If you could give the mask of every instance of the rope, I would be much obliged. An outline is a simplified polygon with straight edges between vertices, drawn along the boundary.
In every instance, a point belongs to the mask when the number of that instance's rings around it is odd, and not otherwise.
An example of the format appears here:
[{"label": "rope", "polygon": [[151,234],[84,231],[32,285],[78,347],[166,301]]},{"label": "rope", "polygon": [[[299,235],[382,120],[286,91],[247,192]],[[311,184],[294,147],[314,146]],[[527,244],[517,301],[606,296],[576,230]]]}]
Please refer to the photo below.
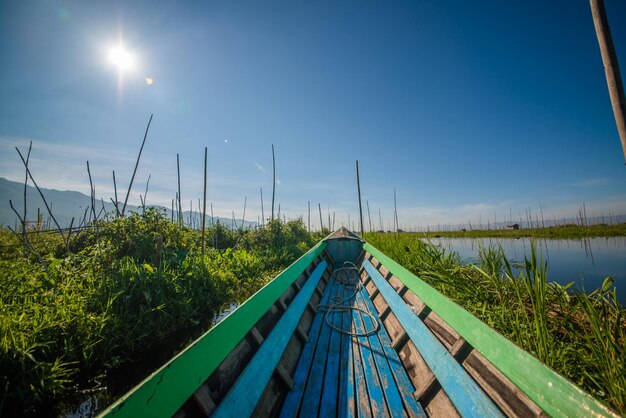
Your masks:
[{"label": "rope", "polygon": [[[354,263],[345,260],[343,267],[334,270],[331,279],[341,285],[346,289],[353,290],[352,294],[346,299],[340,296],[334,296],[332,304],[319,304],[316,308],[326,308],[324,315],[326,324],[333,329],[343,334],[360,337],[368,336],[376,333],[381,328],[377,317],[373,315],[367,307],[363,308],[350,303],[351,299],[356,301],[356,296],[363,286],[357,274],[358,269]],[[362,332],[352,331],[351,328],[347,330],[333,325],[329,320],[329,313],[342,313],[352,311],[358,311],[370,317],[373,324],[375,324],[373,329],[368,330],[365,324],[366,331]]]}]

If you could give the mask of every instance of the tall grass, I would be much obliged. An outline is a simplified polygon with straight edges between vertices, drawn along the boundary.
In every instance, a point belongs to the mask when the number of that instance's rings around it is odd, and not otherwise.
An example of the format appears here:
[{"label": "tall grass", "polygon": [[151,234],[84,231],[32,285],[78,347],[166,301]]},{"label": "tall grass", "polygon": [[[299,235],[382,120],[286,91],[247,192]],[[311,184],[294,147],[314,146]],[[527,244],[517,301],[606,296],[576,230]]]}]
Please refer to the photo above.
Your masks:
[{"label": "tall grass", "polygon": [[375,246],[445,295],[453,300],[519,346],[579,386],[606,402],[619,413],[626,414],[626,329],[625,312],[618,302],[612,278],[607,278],[601,288],[589,293],[581,289],[574,289],[571,284],[566,286],[548,280],[548,266],[533,243],[529,256],[519,269],[512,268],[501,247],[479,247],[478,262],[474,265],[464,265],[456,253],[445,247],[438,247],[429,242],[423,242],[412,234],[369,234],[366,238]]},{"label": "tall grass", "polygon": [[0,229],[0,386],[0,417],[44,413],[45,404],[52,403],[75,390],[77,384],[98,377],[139,357],[173,334],[180,335],[188,341],[208,328],[213,317],[228,305],[245,299],[312,246],[313,242],[300,221],[271,221],[267,229],[256,231],[231,231],[218,224],[208,230],[208,243],[217,234],[220,249],[210,248],[202,254],[200,233],[172,222],[155,209],[109,222],[99,222],[73,238],[68,248],[56,235],[31,233],[31,240],[46,264],[46,270],[34,255],[25,250],[18,237]]}]

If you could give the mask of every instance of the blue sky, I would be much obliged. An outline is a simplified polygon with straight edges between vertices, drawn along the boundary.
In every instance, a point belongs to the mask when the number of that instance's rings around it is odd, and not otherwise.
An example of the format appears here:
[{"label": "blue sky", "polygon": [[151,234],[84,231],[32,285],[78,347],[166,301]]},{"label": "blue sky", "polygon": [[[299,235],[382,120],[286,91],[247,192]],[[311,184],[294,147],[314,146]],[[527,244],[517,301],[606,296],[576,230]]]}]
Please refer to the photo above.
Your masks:
[{"label": "blue sky", "polygon": [[[266,211],[271,198],[271,143],[276,147],[278,187],[276,200],[289,218],[307,213],[307,201],[336,213],[337,224],[357,217],[354,159],[360,161],[363,197],[369,201],[373,219],[392,219],[393,189],[397,188],[400,225],[410,226],[508,217],[542,205],[548,217],[574,216],[584,202],[589,213],[626,213],[626,171],[609,99],[588,1],[512,2],[421,1],[407,2],[151,2],[25,1],[0,3],[0,176],[21,181],[23,173],[13,147],[34,143],[32,171],[41,186],[89,192],[85,161],[89,159],[98,195],[112,196],[111,170],[115,170],[122,190],[127,186],[149,115],[155,113],[131,199],[136,204],[150,174],[148,203],[169,205],[176,192],[176,152],[181,155],[183,207],[202,196],[203,148],[209,147],[209,198],[219,216],[242,215],[244,196],[248,197],[247,218],[255,220],[260,213],[259,187],[263,187]],[[626,64],[626,2],[605,0],[618,56]],[[134,70],[122,74],[107,60],[107,52],[121,40],[137,61]]]}]

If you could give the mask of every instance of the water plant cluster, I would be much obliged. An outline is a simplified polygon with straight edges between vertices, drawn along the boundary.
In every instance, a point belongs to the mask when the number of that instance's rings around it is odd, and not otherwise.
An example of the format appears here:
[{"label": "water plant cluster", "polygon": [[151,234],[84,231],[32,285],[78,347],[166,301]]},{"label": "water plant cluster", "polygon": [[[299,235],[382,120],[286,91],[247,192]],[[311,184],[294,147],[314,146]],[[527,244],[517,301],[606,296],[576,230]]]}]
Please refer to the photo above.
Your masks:
[{"label": "water plant cluster", "polygon": [[213,318],[230,304],[243,301],[311,247],[319,237],[309,235],[302,221],[271,221],[264,229],[231,231],[218,223],[209,228],[206,235],[207,249],[201,252],[201,232],[171,221],[155,208],[108,222],[98,221],[72,236],[68,243],[54,233],[40,233],[34,229],[28,231],[28,242],[24,242],[24,236],[0,229],[0,415],[41,414],[48,405],[73,392],[85,381],[95,382],[108,371],[118,369],[175,334],[187,341],[198,336],[209,327]]},{"label": "water plant cluster", "polygon": [[500,333],[559,373],[605,402],[620,414],[626,413],[626,321],[624,308],[619,304],[612,278],[607,277],[600,289],[575,289],[572,284],[565,286],[548,281],[548,269],[538,250],[533,245],[530,257],[518,266],[512,266],[501,247],[480,248],[478,265],[464,264],[456,252],[444,247],[438,247],[424,240],[423,234],[366,234],[366,240]]}]

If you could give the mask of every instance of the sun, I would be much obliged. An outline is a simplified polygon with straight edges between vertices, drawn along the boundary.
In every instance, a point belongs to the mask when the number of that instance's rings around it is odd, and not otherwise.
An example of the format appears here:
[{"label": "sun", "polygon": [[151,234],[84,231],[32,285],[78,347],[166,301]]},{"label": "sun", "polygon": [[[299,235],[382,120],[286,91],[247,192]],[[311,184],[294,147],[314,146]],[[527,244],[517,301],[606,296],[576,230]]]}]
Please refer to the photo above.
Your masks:
[{"label": "sun", "polygon": [[108,52],[108,59],[111,64],[117,68],[119,72],[126,72],[132,70],[135,66],[135,60],[132,54],[126,49],[121,45],[110,48]]}]

